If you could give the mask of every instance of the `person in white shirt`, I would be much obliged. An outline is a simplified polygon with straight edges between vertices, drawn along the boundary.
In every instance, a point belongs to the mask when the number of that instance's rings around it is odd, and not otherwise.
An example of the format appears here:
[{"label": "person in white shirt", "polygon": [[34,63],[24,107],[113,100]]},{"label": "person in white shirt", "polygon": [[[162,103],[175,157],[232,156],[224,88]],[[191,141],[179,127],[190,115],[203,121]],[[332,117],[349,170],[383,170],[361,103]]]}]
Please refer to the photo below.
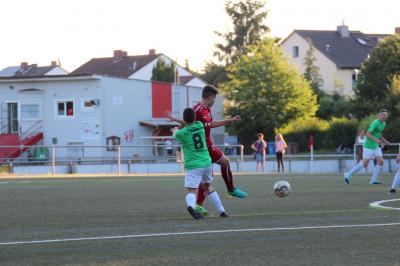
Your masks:
[{"label": "person in white shirt", "polygon": [[283,163],[285,151],[287,147],[287,145],[282,135],[278,133],[275,137],[275,147],[276,157],[278,165],[278,172],[280,172],[280,165],[282,169],[282,172],[284,172],[284,163]]},{"label": "person in white shirt", "polygon": [[363,145],[365,141],[365,132],[363,128],[359,133],[356,139],[356,159],[358,164],[363,158],[362,156],[363,150]]},{"label": "person in white shirt", "polygon": [[171,139],[166,139],[165,144],[166,151],[168,156],[172,156],[173,154],[172,142]]}]

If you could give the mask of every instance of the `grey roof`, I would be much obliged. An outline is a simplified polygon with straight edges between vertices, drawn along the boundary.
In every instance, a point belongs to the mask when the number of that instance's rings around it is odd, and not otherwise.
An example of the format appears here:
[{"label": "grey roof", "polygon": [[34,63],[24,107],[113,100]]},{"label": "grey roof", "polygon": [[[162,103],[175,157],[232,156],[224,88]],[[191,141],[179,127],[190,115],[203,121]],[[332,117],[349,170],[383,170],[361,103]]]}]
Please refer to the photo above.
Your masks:
[{"label": "grey roof", "polygon": [[21,68],[18,66],[10,66],[8,67],[7,67],[0,71],[0,77],[10,77],[14,76],[14,74]]},{"label": "grey roof", "polygon": [[47,66],[39,67],[35,65],[29,65],[25,70],[18,66],[13,66],[7,67],[0,71],[0,77],[41,77],[43,76],[51,70],[57,67],[58,66]]},{"label": "grey roof", "polygon": [[152,54],[149,55],[125,56],[119,60],[115,60],[113,57],[101,58],[94,58],[92,59],[75,70],[70,73],[72,74],[93,74],[113,76],[127,78],[140,69],[148,64],[152,61],[162,55],[160,54]]},{"label": "grey roof", "polygon": [[[365,34],[359,31],[350,31],[350,36],[346,38],[341,36],[339,32],[335,31],[304,30],[303,30],[296,30],[294,31],[307,40],[311,39],[313,46],[326,56],[337,65],[338,68],[347,68],[351,69],[360,68],[363,61],[367,58],[369,54],[376,45],[380,39],[390,35],[384,34]],[[327,45],[329,45],[329,49],[327,49]]]}]

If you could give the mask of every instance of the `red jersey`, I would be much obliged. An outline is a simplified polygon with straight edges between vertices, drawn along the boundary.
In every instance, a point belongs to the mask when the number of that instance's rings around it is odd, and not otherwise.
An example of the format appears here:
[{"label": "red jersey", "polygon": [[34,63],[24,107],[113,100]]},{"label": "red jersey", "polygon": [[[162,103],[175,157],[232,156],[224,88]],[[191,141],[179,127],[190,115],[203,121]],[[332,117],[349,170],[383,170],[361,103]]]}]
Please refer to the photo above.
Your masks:
[{"label": "red jersey", "polygon": [[209,107],[207,108],[203,107],[200,102],[192,107],[195,111],[196,115],[196,121],[200,121],[204,124],[205,132],[207,147],[209,148],[213,146],[213,143],[210,132],[211,130],[211,122],[213,121],[211,113],[211,109]]}]

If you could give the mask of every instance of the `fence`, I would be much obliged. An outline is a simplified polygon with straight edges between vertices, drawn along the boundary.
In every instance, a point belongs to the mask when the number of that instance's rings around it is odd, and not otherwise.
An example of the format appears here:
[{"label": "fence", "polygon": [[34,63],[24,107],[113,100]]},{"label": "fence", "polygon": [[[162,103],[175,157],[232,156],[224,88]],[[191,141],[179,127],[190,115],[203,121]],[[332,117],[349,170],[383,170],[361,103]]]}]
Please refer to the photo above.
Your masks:
[{"label": "fence", "polygon": [[[37,174],[91,173],[112,173],[116,174],[129,173],[181,173],[184,169],[183,155],[180,151],[180,145],[168,145],[174,149],[174,155],[168,155],[166,151],[167,145],[143,145],[88,146],[82,145],[52,146],[0,146],[0,154],[6,154],[1,150],[13,149],[27,150],[23,155],[17,158],[9,158],[5,156],[0,156],[0,172],[5,172],[4,169],[9,169],[9,171],[18,174],[30,173]],[[285,166],[286,172],[293,173],[337,173],[350,169],[354,164],[356,157],[356,145],[354,145],[354,154],[315,154],[285,155]],[[232,171],[239,172],[255,172],[255,163],[252,155],[243,155],[243,145],[217,145],[224,152],[231,162]],[[400,143],[389,144],[389,150],[383,154],[387,162],[385,171],[392,172],[398,169],[398,165],[393,161],[400,149]],[[275,155],[267,155],[266,172],[276,172]]]},{"label": "fence", "polygon": [[[19,166],[37,166],[39,165],[51,167],[51,174],[56,174],[56,167],[61,165],[69,167],[69,173],[75,173],[77,165],[95,165],[108,164],[115,165],[117,174],[121,174],[121,165],[126,165],[150,163],[178,163],[183,171],[184,160],[180,145],[161,145],[108,145],[90,146],[86,145],[48,146],[37,145],[31,146],[22,145],[16,146],[0,146],[0,160],[0,165],[12,167]],[[214,145],[223,150],[229,159],[239,162],[240,166],[244,160],[243,149],[243,145]],[[6,155],[11,154],[17,150],[21,151],[22,155],[17,158],[12,158]],[[167,155],[167,146],[174,150],[173,155]]]},{"label": "fence", "polygon": [[[383,155],[386,157],[389,157],[398,156],[396,155],[400,153],[400,143],[392,143],[388,145],[383,145],[385,146],[381,147]],[[361,155],[362,157],[362,150],[363,144],[354,144],[353,151],[353,156],[356,161],[357,157]],[[387,148],[388,152],[383,151]],[[392,153],[395,151],[397,153]]]}]

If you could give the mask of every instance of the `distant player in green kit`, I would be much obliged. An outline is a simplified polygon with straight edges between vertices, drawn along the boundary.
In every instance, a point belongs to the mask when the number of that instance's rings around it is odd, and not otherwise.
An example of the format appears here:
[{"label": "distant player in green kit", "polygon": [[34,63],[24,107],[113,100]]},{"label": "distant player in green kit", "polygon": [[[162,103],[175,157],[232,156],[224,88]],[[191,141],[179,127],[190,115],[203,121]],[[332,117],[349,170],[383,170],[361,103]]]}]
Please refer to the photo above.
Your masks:
[{"label": "distant player in green kit", "polygon": [[184,155],[185,165],[185,178],[184,185],[187,190],[186,201],[188,211],[194,219],[204,219],[204,217],[199,213],[195,211],[196,197],[198,188],[200,183],[221,217],[229,217],[225,210],[217,193],[210,184],[213,180],[212,173],[212,162],[207,147],[205,139],[205,131],[203,123],[194,120],[196,115],[194,109],[190,108],[186,108],[183,113],[183,119],[185,122],[185,127],[179,130],[175,129],[173,133],[175,140],[181,142]]},{"label": "distant player in green kit", "polygon": [[369,183],[374,185],[382,183],[377,180],[382,171],[384,162],[382,153],[381,148],[386,144],[390,144],[383,136],[382,134],[386,125],[386,120],[388,115],[387,110],[381,110],[378,119],[376,119],[371,123],[369,128],[366,134],[366,139],[363,145],[363,161],[357,164],[348,172],[344,173],[344,181],[349,184],[352,175],[359,171],[361,169],[368,166],[370,160],[376,159],[377,163],[374,169],[373,174],[371,178]]}]

